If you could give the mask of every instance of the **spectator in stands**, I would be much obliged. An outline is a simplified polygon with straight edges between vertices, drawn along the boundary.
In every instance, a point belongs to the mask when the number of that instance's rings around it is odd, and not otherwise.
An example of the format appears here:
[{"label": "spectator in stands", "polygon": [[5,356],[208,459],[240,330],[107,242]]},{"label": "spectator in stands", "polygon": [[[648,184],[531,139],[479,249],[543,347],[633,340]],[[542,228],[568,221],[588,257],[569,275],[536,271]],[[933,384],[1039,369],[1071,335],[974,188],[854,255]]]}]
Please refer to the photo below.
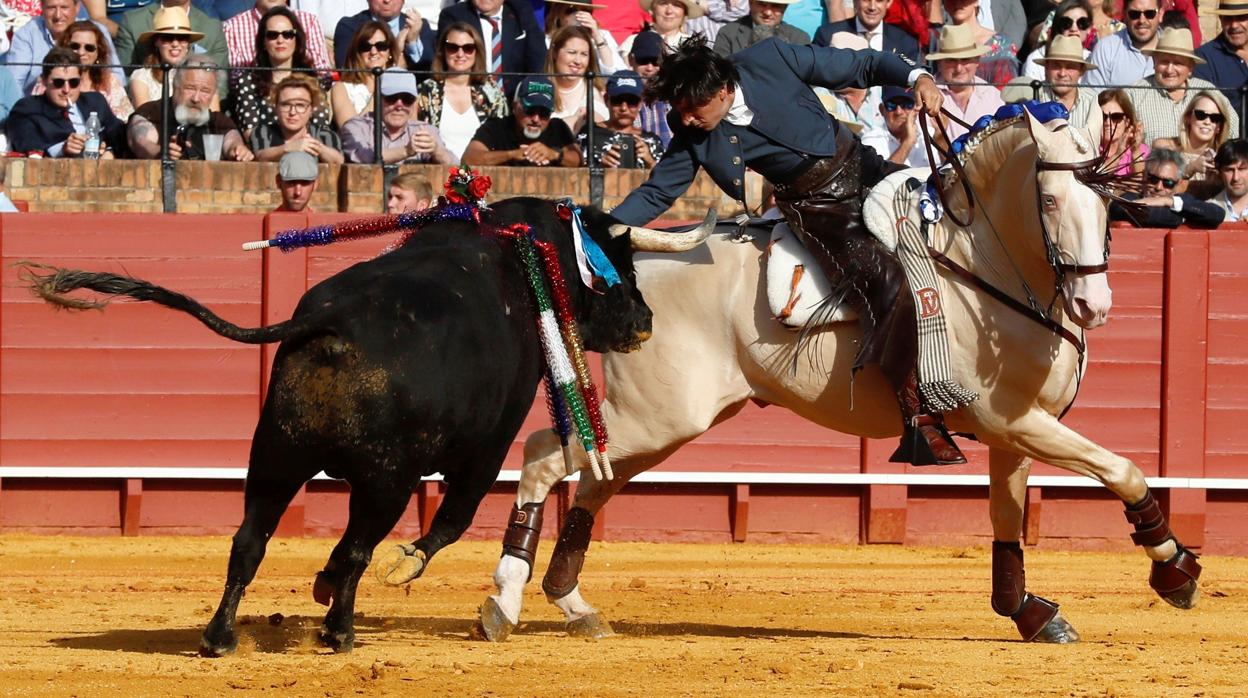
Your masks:
[{"label": "spectator in stands", "polygon": [[485,74],[486,59],[483,41],[475,26],[468,23],[456,22],[440,32],[433,64],[433,76],[419,84],[415,117],[436,127],[448,149],[459,159],[479,127],[489,118],[505,118],[508,114],[507,100],[496,82]]},{"label": "spectator in stands", "polygon": [[[154,20],[153,28],[141,34],[138,41],[150,50],[145,50],[144,67],[135,70],[130,77],[129,90],[133,106],[137,109],[150,101],[159,101],[163,95],[164,71],[161,65],[179,66],[191,57],[191,45],[203,37],[202,33],[191,30],[185,10],[179,7],[162,8]],[[217,102],[213,108],[219,108],[219,96]]]},{"label": "spectator in stands", "polygon": [[[241,13],[226,19],[223,23],[223,32],[227,44],[229,65],[237,67],[253,65],[256,57],[256,38],[262,16],[269,10],[275,7],[288,5],[287,0],[255,0],[254,6]],[[318,17],[311,12],[300,10],[293,10],[296,19],[306,38],[308,59],[317,70],[328,71],[334,67],[329,58],[324,33]]]},{"label": "spectator in stands", "polygon": [[853,0],[854,14],[852,18],[827,24],[819,28],[812,43],[821,46],[831,46],[831,36],[840,32],[848,32],[856,34],[866,39],[869,47],[876,50],[901,55],[917,63],[920,57],[918,40],[897,26],[885,23],[885,17],[895,0]]},{"label": "spectator in stands", "polygon": [[1082,60],[1087,61],[1091,51],[1087,48],[1092,27],[1092,9],[1089,0],[1063,0],[1051,14],[1041,29],[1037,42],[1038,47],[1029,53],[1023,67],[1023,75],[1031,79],[1044,81],[1045,68],[1036,60],[1045,57],[1048,44],[1057,36],[1076,37],[1083,52]]},{"label": "spectator in stands", "polygon": [[1149,146],[1142,142],[1143,125],[1139,121],[1134,108],[1123,89],[1109,89],[1101,92],[1098,97],[1102,118],[1101,150],[1107,153],[1107,160],[1117,162],[1115,174],[1125,176],[1134,172],[1142,172],[1144,160],[1150,152]]},{"label": "spectator in stands", "polygon": [[1219,148],[1215,160],[1215,166],[1224,189],[1222,193],[1209,201],[1221,207],[1225,212],[1225,221],[1230,222],[1239,221],[1248,219],[1248,141],[1238,138],[1227,141]]},{"label": "spectator in stands", "polygon": [[607,90],[608,113],[603,123],[585,129],[577,136],[582,160],[588,159],[588,132],[592,128],[594,136],[594,147],[593,164],[610,168],[620,167],[642,169],[652,168],[663,155],[663,144],[656,134],[644,131],[635,125],[644,91],[644,85],[640,75],[631,71],[620,71],[608,79]]},{"label": "spectator in stands", "polygon": [[1159,0],[1126,0],[1125,5],[1127,24],[1126,29],[1098,41],[1089,58],[1098,68],[1089,72],[1085,78],[1086,84],[1099,90],[1109,87],[1121,87],[1133,84],[1153,72],[1153,58],[1145,51],[1151,51],[1157,44],[1161,17]]},{"label": "spectator in stands", "polygon": [[467,166],[490,165],[537,166],[554,166],[575,167],[580,165],[581,159],[575,138],[563,120],[552,118],[554,106],[554,88],[550,81],[541,77],[529,77],[520,84],[512,108],[512,119],[495,118],[487,120],[474,136],[464,153],[463,162]]},{"label": "spectator in stands", "polygon": [[[10,151],[5,133],[7,120],[12,108],[22,96],[14,78],[8,71],[0,69],[0,155]],[[42,82],[38,85],[42,89]]]},{"label": "spectator in stands", "polygon": [[[293,12],[283,4],[270,9],[262,16],[254,39],[256,58],[254,66],[261,70],[236,70],[231,74],[233,102],[232,117],[248,139],[257,127],[263,124],[277,125],[277,118],[273,101],[276,96],[272,87],[291,74],[314,74],[314,69],[308,57],[306,35]],[[333,120],[329,105],[321,101],[311,119],[317,127],[328,127]]]},{"label": "spectator in stands", "polygon": [[392,181],[388,189],[387,206],[387,213],[394,214],[423,211],[430,206],[433,196],[432,188],[426,178],[421,175],[409,172],[396,176]]},{"label": "spectator in stands", "polygon": [[368,0],[368,9],[339,21],[334,33],[335,66],[344,67],[352,47],[351,40],[362,25],[370,21],[386,22],[399,47],[396,55],[405,57],[407,67],[413,70],[427,71],[432,62],[433,55],[434,33],[428,21],[424,20],[415,9],[404,9],[403,0]]},{"label": "spectator in stands", "polygon": [[316,189],[319,172],[317,160],[314,156],[302,151],[285,152],[280,158],[275,183],[283,202],[274,212],[313,212],[308,207],[312,196]]},{"label": "spectator in stands", "polygon": [[105,97],[95,92],[81,91],[82,77],[77,55],[68,49],[54,48],[44,57],[41,75],[45,90],[44,95],[24,97],[13,106],[6,125],[11,150],[21,153],[42,153],[54,158],[83,156],[87,140],[85,125],[91,113],[96,113],[102,126],[99,157],[111,159],[124,140],[125,126],[112,112]]},{"label": "spectator in stands", "polygon": [[[1003,86],[1019,74],[1019,67],[1017,58],[1020,42],[1006,34],[984,26],[979,21],[980,0],[942,0],[945,11],[949,19],[943,28],[958,27],[968,30],[975,44],[986,49],[978,59],[976,75],[984,81],[998,87]],[[1017,0],[1001,0],[1003,5],[1013,1],[1013,6],[1017,5]],[[936,51],[938,47],[933,43],[929,50]],[[1018,14],[1021,21],[1021,8]]]},{"label": "spectator in stands", "polygon": [[1095,134],[1100,131],[1101,116],[1096,93],[1089,88],[1079,86],[1079,82],[1087,70],[1096,68],[1084,58],[1086,53],[1078,36],[1059,34],[1053,37],[1043,56],[1037,60],[1044,73],[1042,80],[1046,83],[1038,89],[1038,97],[1033,91],[1033,78],[1024,75],[1015,79],[1001,92],[1005,102],[1012,102],[1036,99],[1041,102],[1056,101],[1062,103],[1070,113],[1069,123],[1075,126],[1091,128]]},{"label": "spectator in stands", "polygon": [[[143,64],[152,47],[150,43],[144,42],[143,36],[156,29],[158,13],[167,20],[161,24],[166,29],[171,28],[168,19],[177,18],[182,21],[173,27],[186,33],[193,28],[201,38],[193,41],[189,49],[190,53],[206,53],[219,66],[229,65],[229,55],[220,20],[211,17],[191,4],[190,0],[162,0],[126,13],[119,22],[116,54],[124,64]],[[181,9],[182,13],[168,13],[174,9]]]},{"label": "spectator in stands", "polygon": [[608,75],[622,68],[624,64],[618,44],[610,32],[600,27],[593,11],[600,9],[606,9],[604,5],[593,4],[582,0],[548,0],[545,22],[545,30],[547,42],[552,41],[556,33],[565,26],[575,25],[584,27],[590,31],[597,60],[603,74]]},{"label": "spectator in stands", "polygon": [[[665,45],[662,39],[657,33],[650,31],[642,31],[635,39],[628,57],[630,68],[646,81],[654,77],[658,72],[664,55]],[[651,99],[644,102],[639,113],[639,125],[643,130],[656,134],[666,148],[672,137],[671,127],[666,120],[671,107],[666,101]]]},{"label": "spectator in stands", "polygon": [[1240,87],[1248,83],[1248,0],[1222,0],[1213,12],[1218,15],[1222,30],[1214,39],[1198,48],[1195,54],[1205,61],[1197,65],[1192,73],[1197,78],[1206,80],[1219,87],[1242,121],[1245,116],[1241,109]]},{"label": "spectator in stands", "polygon": [[[92,21],[78,21],[69,26],[58,41],[58,46],[75,52],[84,67],[82,74],[81,90],[85,92],[97,92],[105,96],[114,114],[123,121],[129,118],[134,109],[121,79],[104,67],[114,62],[108,52],[108,45],[104,38],[105,32]],[[42,94],[44,88],[42,83],[37,83],[31,94]]]},{"label": "spectator in stands", "polygon": [[1188,191],[1202,198],[1209,198],[1221,187],[1215,163],[1216,153],[1229,138],[1229,112],[1215,96],[1222,93],[1211,91],[1200,91],[1183,112],[1178,139],[1178,150],[1184,158],[1183,176],[1189,182]]},{"label": "spectator in stands", "polygon": [[331,50],[331,59],[333,47],[332,43],[338,25],[343,18],[351,16],[367,9],[367,0],[296,0],[294,4],[298,9],[310,12],[317,16],[323,31],[325,39]]},{"label": "spectator in stands", "polygon": [[[432,162],[440,164],[455,164],[459,161],[444,145],[437,129],[425,122],[412,120],[414,106],[418,92],[415,77],[411,72],[392,67],[381,75],[379,92],[382,96],[382,150],[380,160],[385,163],[410,162]],[[351,163],[374,163],[378,161],[374,146],[374,118],[372,112],[365,112],[349,120],[342,129],[343,150]]]},{"label": "spectator in stands", "polygon": [[584,75],[589,72],[600,73],[596,57],[591,48],[592,37],[586,28],[578,26],[568,26],[558,32],[552,42],[543,73],[554,75],[552,79],[555,86],[555,106],[554,117],[565,121],[572,132],[577,133],[584,127],[588,119],[587,90],[592,90],[593,106],[593,122],[597,123],[606,118],[606,106],[603,97],[604,84],[601,78],[595,79],[592,84]]},{"label": "spectator in stands", "polygon": [[1221,206],[1200,199],[1190,194],[1177,192],[1182,179],[1183,158],[1178,152],[1165,149],[1155,149],[1149,155],[1145,164],[1146,182],[1143,196],[1129,192],[1122,194],[1123,198],[1145,206],[1144,210],[1138,214],[1116,202],[1111,202],[1109,209],[1110,220],[1129,221],[1139,227],[1162,228],[1173,228],[1185,224],[1196,227],[1214,228],[1221,223],[1225,213]]},{"label": "spectator in stands", "polygon": [[[53,48],[79,13],[80,7],[77,0],[41,0],[42,15],[32,19],[14,33],[11,40],[11,48],[5,56],[6,66],[25,95],[31,94],[35,84],[42,78],[39,64],[47,53]],[[110,55],[125,55],[116,53],[111,38],[105,35]],[[125,78],[120,68],[111,68],[118,80],[124,84]]]},{"label": "spectator in stands", "polygon": [[381,22],[370,21],[361,26],[352,39],[352,46],[339,80],[331,87],[330,98],[335,124],[340,130],[349,119],[374,108],[375,77],[370,70],[377,68],[384,69],[394,67],[398,56],[397,44],[387,25]]},{"label": "spectator in stands", "polygon": [[[936,51],[928,55],[929,60],[935,62],[938,84],[946,99],[943,107],[964,121],[971,124],[981,116],[993,114],[1003,103],[999,90],[976,75],[980,57],[989,51],[988,47],[976,42],[973,28],[965,25],[945,25],[939,33]],[[960,124],[949,122],[946,127],[949,137],[953,139],[967,131]]]},{"label": "spectator in stands", "polygon": [[277,161],[287,152],[305,152],[324,163],[341,164],[344,160],[339,135],[326,124],[318,124],[311,120],[312,114],[323,107],[326,98],[317,81],[305,75],[294,74],[287,77],[275,86],[277,122],[261,124],[252,131],[249,140],[250,147],[258,161]]},{"label": "spectator in stands", "polygon": [[[691,32],[686,26],[686,20],[701,17],[705,11],[702,5],[694,0],[639,0],[642,8],[650,12],[653,18],[651,29],[660,35],[670,50],[675,50],[680,43],[691,36]],[[626,38],[619,48],[626,58],[636,35]]]},{"label": "spectator in stands", "polygon": [[[854,133],[879,134],[886,129],[879,107],[881,101],[881,87],[870,88],[843,88],[832,93],[823,88],[815,88],[826,109],[842,122],[852,124],[859,128]],[[833,34],[830,41],[830,47],[857,51],[869,49],[868,40],[859,34],[846,31]]]},{"label": "spectator in stands", "polygon": [[[1214,86],[1209,82],[1191,76],[1195,65],[1203,60],[1194,53],[1191,30],[1179,28],[1164,30],[1154,48],[1144,50],[1153,60],[1155,72],[1133,84],[1128,93],[1144,127],[1144,141],[1151,143],[1157,138],[1177,138],[1182,114],[1201,90],[1213,90]],[[1239,119],[1228,104],[1219,104],[1221,113],[1230,115],[1230,133],[1239,133]],[[1226,98],[1219,92],[1213,92],[1217,100],[1224,102]]]},{"label": "spectator in stands", "polygon": [[908,167],[928,167],[929,161],[917,121],[918,112],[915,108],[915,100],[911,91],[904,88],[892,86],[882,89],[882,101],[879,106],[885,125],[885,129],[865,134],[862,139],[863,143],[871,147],[882,157],[891,162]]},{"label": "spectator in stands", "polygon": [[723,26],[720,30],[714,42],[714,52],[727,56],[762,40],[773,36],[792,44],[804,45],[810,43],[810,35],[782,21],[785,11],[795,0],[749,0],[750,14]]},{"label": "spectator in stands", "polygon": [[[251,161],[254,157],[234,122],[223,113],[212,107],[217,99],[220,68],[207,56],[191,56],[185,64],[172,72],[171,99],[174,109],[171,121],[176,131],[169,137],[169,156],[175,160],[205,160],[204,134],[222,135],[222,160]],[[161,157],[161,144],[163,137],[160,101],[152,101],[138,108],[130,120],[127,134],[131,153],[138,158],[153,159]]]},{"label": "spectator in stands", "polygon": [[1118,0],[1092,0],[1094,42],[1125,30],[1128,26],[1122,21],[1126,15],[1119,16]]},{"label": "spectator in stands", "polygon": [[[704,34],[712,45],[717,40],[719,31],[728,24],[749,15],[750,11],[749,0],[702,0],[698,3],[703,6],[704,14],[699,17],[686,19],[685,26],[690,34],[699,33]],[[637,33],[643,29],[639,28],[621,35],[629,36]],[[640,11],[640,3],[636,4]]]},{"label": "spectator in stands", "polygon": [[[547,52],[545,37],[529,3],[524,0],[464,0],[442,10],[438,23],[442,31],[456,22],[466,22],[478,26],[485,46],[488,70],[492,73],[537,73],[542,71]],[[511,95],[520,81],[519,77],[509,76],[502,79],[504,94]]]}]

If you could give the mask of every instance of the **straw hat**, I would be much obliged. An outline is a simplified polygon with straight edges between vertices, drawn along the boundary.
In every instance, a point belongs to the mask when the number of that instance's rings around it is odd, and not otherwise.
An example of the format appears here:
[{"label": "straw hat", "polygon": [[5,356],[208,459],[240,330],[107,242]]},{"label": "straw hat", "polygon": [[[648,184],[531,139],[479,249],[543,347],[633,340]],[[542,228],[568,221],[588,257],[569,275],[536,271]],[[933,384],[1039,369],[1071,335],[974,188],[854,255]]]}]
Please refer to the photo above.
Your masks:
[{"label": "straw hat", "polygon": [[972,28],[967,25],[945,25],[940,32],[937,45],[937,52],[928,54],[927,59],[932,60],[970,58],[981,56],[989,52],[989,48],[976,42]]},{"label": "straw hat", "polygon": [[606,5],[593,3],[582,0],[547,0],[548,4],[553,3],[568,5],[580,8],[601,9],[607,9]]},{"label": "straw hat", "polygon": [[1231,16],[1248,15],[1248,0],[1222,0],[1217,8],[1212,10],[1213,14],[1227,16]]},{"label": "straw hat", "polygon": [[[691,19],[699,17],[705,14],[705,9],[704,5],[696,0],[677,0],[686,8],[686,19]],[[639,0],[640,7],[647,12],[651,12],[655,0]]]},{"label": "straw hat", "polygon": [[1189,28],[1170,28],[1161,33],[1155,48],[1149,49],[1141,49],[1141,53],[1151,56],[1161,53],[1180,56],[1191,59],[1198,64],[1204,64],[1206,61],[1194,53],[1194,46],[1193,37]]},{"label": "straw hat", "polygon": [[158,9],[153,18],[153,28],[149,31],[143,32],[138,38],[137,43],[145,43],[157,35],[174,35],[187,36],[191,44],[205,37],[203,33],[192,31],[188,11],[182,6],[169,6]]},{"label": "straw hat", "polygon": [[1085,71],[1097,69],[1096,65],[1086,60],[1080,39],[1076,36],[1059,35],[1055,37],[1048,48],[1044,57],[1035,59],[1036,63],[1043,66],[1052,61],[1061,61],[1081,64]]}]

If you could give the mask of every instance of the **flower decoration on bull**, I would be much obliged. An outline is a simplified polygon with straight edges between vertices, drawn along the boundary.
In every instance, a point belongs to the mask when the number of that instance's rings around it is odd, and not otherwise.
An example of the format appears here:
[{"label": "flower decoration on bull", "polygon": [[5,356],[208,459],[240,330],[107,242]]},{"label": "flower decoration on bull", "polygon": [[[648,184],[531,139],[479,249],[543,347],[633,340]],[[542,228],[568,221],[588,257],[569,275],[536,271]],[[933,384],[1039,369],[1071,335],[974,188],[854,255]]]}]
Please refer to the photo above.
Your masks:
[{"label": "flower decoration on bull", "polygon": [[450,171],[448,178],[444,185],[443,199],[449,203],[458,204],[474,204],[479,207],[485,207],[485,199],[492,185],[492,181],[489,177],[469,168],[453,167]]}]

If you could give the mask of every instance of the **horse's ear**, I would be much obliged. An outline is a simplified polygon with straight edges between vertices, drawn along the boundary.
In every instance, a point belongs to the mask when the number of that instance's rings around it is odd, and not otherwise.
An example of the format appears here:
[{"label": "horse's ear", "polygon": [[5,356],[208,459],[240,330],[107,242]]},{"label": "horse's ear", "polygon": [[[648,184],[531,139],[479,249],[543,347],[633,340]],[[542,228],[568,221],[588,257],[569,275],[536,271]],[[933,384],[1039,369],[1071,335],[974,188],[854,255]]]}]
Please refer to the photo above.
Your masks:
[{"label": "horse's ear", "polygon": [[1045,153],[1051,152],[1054,134],[1027,109],[1023,109],[1026,118],[1026,122],[1031,136],[1037,147],[1038,153],[1043,160]]}]

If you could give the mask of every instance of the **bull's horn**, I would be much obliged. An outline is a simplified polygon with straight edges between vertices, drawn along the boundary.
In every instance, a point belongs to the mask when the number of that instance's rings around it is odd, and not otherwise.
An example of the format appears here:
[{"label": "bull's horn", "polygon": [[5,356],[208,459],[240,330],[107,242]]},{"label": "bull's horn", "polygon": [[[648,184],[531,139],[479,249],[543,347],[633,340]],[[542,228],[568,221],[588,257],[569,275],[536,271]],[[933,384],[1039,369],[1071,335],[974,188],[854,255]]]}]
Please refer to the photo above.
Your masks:
[{"label": "bull's horn", "polygon": [[662,252],[670,253],[687,251],[696,247],[706,240],[714,230],[717,223],[717,215],[714,208],[709,208],[704,220],[697,228],[681,233],[670,232],[620,224],[612,225],[609,230],[612,237],[616,237],[629,232],[632,246],[637,251]]}]

